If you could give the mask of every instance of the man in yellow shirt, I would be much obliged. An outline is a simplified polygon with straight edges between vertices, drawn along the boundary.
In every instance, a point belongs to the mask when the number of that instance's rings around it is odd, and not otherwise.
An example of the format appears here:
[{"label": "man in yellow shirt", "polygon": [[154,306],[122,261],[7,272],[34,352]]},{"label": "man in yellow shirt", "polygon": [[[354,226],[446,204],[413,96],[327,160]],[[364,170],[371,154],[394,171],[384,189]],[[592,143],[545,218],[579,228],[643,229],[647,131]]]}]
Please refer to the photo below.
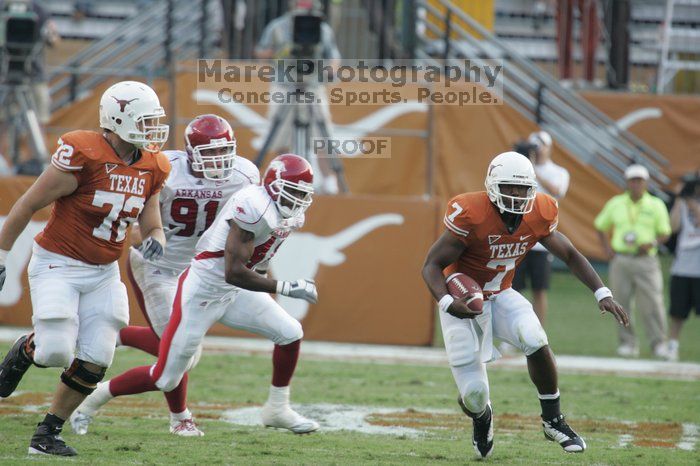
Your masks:
[{"label": "man in yellow shirt", "polygon": [[[648,338],[655,356],[665,358],[667,354],[666,333],[666,324],[663,299],[663,285],[661,269],[657,255],[657,244],[666,242],[671,232],[669,214],[663,201],[647,192],[648,171],[643,165],[630,165],[625,172],[627,191],[610,199],[596,218],[594,223],[604,250],[610,262],[609,272],[611,287],[620,304],[631,313],[631,300],[634,295],[637,307],[643,318]],[[638,355],[638,348],[633,325],[619,329],[618,355],[632,357]]]}]

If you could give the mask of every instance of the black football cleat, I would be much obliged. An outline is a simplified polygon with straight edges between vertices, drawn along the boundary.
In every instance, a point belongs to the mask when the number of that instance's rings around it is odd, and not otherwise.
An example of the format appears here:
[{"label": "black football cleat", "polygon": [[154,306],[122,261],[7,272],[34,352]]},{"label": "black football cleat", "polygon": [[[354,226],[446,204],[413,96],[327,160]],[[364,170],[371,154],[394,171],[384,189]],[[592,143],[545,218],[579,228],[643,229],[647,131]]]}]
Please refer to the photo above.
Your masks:
[{"label": "black football cleat", "polygon": [[77,456],[77,451],[66,444],[60,435],[62,429],[61,427],[40,423],[37,428],[31,440],[30,445],[28,450],[28,454],[50,455],[61,456]]},{"label": "black football cleat", "polygon": [[0,365],[0,397],[4,398],[9,396],[14,392],[25,373],[32,364],[32,360],[26,353],[24,348],[31,335],[24,335],[17,339],[9,351]]},{"label": "black football cleat", "polygon": [[547,421],[543,419],[542,423],[545,437],[549,440],[559,443],[566,452],[574,453],[575,452],[582,452],[587,448],[584,439],[579,436],[567,423],[563,415],[561,415],[551,420]]},{"label": "black football cleat", "polygon": [[493,416],[491,405],[488,402],[486,409],[482,415],[476,418],[468,410],[464,404],[462,398],[458,397],[458,402],[463,412],[472,419],[473,426],[472,443],[477,454],[482,458],[486,458],[492,453],[494,445]]}]

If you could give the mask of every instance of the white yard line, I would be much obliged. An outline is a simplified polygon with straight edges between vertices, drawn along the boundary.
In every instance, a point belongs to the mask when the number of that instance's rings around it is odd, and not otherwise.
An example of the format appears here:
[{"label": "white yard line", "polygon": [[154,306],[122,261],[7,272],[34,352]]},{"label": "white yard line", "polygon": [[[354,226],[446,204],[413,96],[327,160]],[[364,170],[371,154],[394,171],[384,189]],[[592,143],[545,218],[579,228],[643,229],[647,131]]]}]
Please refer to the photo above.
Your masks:
[{"label": "white yard line", "polygon": [[633,435],[629,434],[620,434],[618,440],[618,447],[620,448],[624,448],[631,444],[632,443],[634,439]]},{"label": "white yard line", "polygon": [[698,440],[699,433],[698,425],[690,423],[683,423],[683,436],[677,446],[679,449],[691,451],[695,450],[695,446]]},{"label": "white yard line", "polygon": [[[304,341],[302,348],[302,356],[307,359],[347,361],[362,363],[445,366],[448,362],[443,348],[382,345],[321,342],[315,341]],[[679,380],[700,380],[700,364],[684,362],[678,363],[650,360],[573,356],[560,355],[556,357],[558,368],[566,372],[678,379]],[[205,350],[211,352],[224,352],[249,355],[269,355],[273,347],[272,342],[262,339],[221,337],[207,336],[204,342]],[[526,365],[525,357],[517,356],[500,359],[489,366],[496,367],[524,369]],[[0,341],[14,341],[18,336],[30,330],[14,327],[0,327]],[[0,355],[7,349],[0,347]]]}]

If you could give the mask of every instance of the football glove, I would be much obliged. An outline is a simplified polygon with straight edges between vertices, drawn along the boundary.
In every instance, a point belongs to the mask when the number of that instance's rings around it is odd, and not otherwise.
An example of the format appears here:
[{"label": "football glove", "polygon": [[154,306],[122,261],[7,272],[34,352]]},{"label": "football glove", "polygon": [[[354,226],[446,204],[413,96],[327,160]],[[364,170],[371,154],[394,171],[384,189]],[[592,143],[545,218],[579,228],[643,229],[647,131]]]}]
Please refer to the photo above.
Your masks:
[{"label": "football glove", "polygon": [[159,259],[163,256],[164,250],[163,246],[156,240],[152,237],[148,236],[141,244],[138,249],[142,254],[143,258],[151,262],[157,261]]},{"label": "football glove", "polygon": [[317,303],[318,299],[318,295],[315,283],[313,280],[307,280],[302,279],[294,281],[277,281],[277,293],[282,295],[304,300],[313,304]]}]

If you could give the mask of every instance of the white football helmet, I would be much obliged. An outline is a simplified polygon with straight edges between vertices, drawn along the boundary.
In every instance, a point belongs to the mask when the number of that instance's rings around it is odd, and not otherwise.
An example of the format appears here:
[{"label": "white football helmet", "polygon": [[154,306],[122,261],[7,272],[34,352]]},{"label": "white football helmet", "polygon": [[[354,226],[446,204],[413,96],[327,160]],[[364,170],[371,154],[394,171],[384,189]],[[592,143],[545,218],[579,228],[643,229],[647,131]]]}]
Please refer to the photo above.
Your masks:
[{"label": "white football helmet", "polygon": [[99,109],[100,127],[116,133],[121,139],[149,152],[158,152],[167,140],[169,132],[169,126],[161,123],[161,119],[165,118],[165,113],[155,92],[148,85],[134,81],[122,81],[111,86],[102,95]]},{"label": "white football helmet", "polygon": [[[537,183],[533,165],[528,158],[516,152],[511,151],[500,154],[493,159],[490,163],[485,181],[486,190],[490,200],[503,212],[518,214],[527,214],[533,209],[536,193]],[[499,187],[503,185],[521,185],[529,187],[526,197],[519,197],[502,194]]]}]

